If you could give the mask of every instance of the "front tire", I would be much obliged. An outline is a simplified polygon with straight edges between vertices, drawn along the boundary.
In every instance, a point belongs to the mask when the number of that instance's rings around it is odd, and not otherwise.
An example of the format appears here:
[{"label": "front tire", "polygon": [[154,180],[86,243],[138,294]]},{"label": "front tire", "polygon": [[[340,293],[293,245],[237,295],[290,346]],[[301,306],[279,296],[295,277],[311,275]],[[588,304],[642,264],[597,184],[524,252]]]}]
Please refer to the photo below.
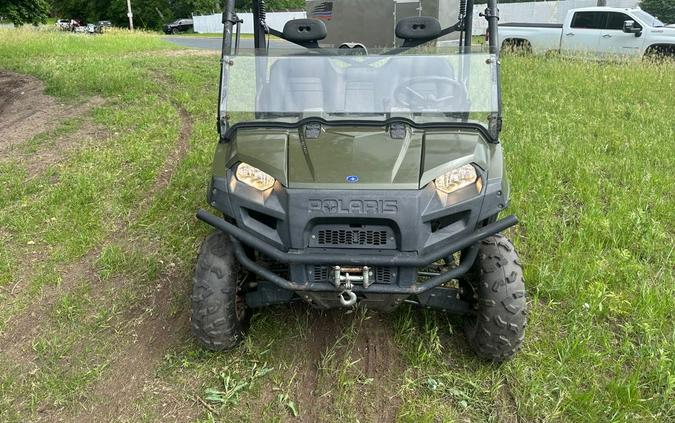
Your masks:
[{"label": "front tire", "polygon": [[203,347],[215,351],[221,351],[235,348],[244,338],[244,332],[250,314],[244,299],[244,295],[238,282],[239,266],[233,254],[232,246],[228,237],[221,232],[214,232],[205,239],[201,246],[193,279],[192,308],[192,333]]},{"label": "front tire", "polygon": [[526,298],[522,267],[512,243],[502,235],[498,234],[481,241],[478,256],[469,275],[471,280],[462,281],[465,294],[473,306],[474,315],[468,318],[465,327],[465,333],[469,344],[479,357],[496,362],[501,362],[512,358],[518,351],[524,339],[526,320]]}]

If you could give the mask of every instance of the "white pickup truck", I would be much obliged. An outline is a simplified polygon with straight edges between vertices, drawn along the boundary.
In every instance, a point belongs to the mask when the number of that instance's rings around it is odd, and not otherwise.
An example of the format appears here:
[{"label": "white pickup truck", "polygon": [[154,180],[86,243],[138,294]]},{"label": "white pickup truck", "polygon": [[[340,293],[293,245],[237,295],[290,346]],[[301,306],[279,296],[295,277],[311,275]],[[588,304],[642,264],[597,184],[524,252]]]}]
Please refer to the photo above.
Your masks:
[{"label": "white pickup truck", "polygon": [[664,55],[675,56],[675,28],[666,27],[663,23],[643,10],[606,7],[592,7],[590,8],[573,9],[568,12],[563,24],[504,23],[499,25],[499,43],[503,49],[517,49],[539,53],[551,51],[558,51],[565,55],[580,54],[578,53],[602,56],[627,56]]}]

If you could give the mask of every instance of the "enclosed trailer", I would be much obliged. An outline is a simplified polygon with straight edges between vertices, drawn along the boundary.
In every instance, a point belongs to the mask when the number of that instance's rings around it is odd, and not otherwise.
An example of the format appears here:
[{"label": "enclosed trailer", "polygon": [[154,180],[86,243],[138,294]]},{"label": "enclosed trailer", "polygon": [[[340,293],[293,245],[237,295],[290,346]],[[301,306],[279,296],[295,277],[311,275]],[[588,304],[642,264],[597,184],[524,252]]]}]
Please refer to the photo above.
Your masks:
[{"label": "enclosed trailer", "polygon": [[[322,20],[327,28],[328,36],[321,43],[325,45],[337,47],[344,43],[361,44],[368,48],[389,47],[401,44],[395,35],[395,25],[402,18],[417,16],[431,16],[437,18],[443,27],[447,27],[455,23],[459,17],[459,2],[447,0],[370,0],[366,1],[362,0],[306,0],[306,9],[308,18]],[[459,40],[459,32],[442,37],[442,41]],[[366,2],[368,7],[364,7]]]}]

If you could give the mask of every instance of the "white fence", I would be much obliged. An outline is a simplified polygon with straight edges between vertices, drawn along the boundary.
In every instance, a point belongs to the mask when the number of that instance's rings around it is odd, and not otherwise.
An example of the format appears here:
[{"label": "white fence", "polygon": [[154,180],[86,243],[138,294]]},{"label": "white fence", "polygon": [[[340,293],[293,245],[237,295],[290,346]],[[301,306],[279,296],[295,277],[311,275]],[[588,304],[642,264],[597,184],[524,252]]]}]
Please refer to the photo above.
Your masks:
[{"label": "white fence", "polygon": [[[223,29],[222,18],[222,14],[212,14],[214,15],[197,16],[193,16],[194,31],[198,33],[222,33]],[[268,12],[266,15],[266,21],[269,27],[281,30],[287,21],[295,19],[306,18],[307,16],[303,10],[298,12]],[[238,13],[238,16],[244,21],[241,25],[241,34],[253,34],[253,17],[252,13]]]},{"label": "white fence", "polygon": [[[597,0],[565,0],[561,1],[543,1],[524,3],[513,3],[499,4],[500,18],[500,23],[516,22],[539,23],[563,23],[567,12],[571,9],[586,7],[592,7],[597,5]],[[484,11],[485,5],[475,5],[473,22],[474,34],[486,31],[487,26],[487,21],[478,15]],[[631,8],[636,7],[640,2],[640,0],[607,0],[607,6]]]},{"label": "white fence", "polygon": [[[542,1],[523,3],[508,3],[499,5],[501,23],[516,22],[543,23],[562,23],[569,9],[597,6],[597,0],[563,0],[561,1]],[[194,31],[198,33],[222,33],[223,27],[221,14],[200,16],[193,16]],[[297,12],[271,12],[266,14],[268,26],[281,30],[287,21],[307,17],[304,11]],[[484,11],[485,4],[475,5],[474,12],[473,25],[475,34],[485,31],[487,24],[486,20],[478,15]],[[238,13],[239,17],[243,19],[241,30],[242,34],[253,34],[253,24],[252,13]],[[641,0],[607,0],[607,6],[632,8],[639,4]]]}]

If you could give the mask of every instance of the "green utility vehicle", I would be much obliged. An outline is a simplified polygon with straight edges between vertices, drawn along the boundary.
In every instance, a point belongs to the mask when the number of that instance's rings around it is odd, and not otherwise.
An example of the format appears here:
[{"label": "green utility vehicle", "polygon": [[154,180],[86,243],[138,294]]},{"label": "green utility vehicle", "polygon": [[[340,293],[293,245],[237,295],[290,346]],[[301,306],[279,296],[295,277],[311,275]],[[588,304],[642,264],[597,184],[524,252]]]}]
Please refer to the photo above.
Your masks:
[{"label": "green utility vehicle", "polygon": [[[490,48],[471,49],[473,0],[460,0],[457,23],[443,29],[436,17],[418,16],[400,19],[396,26],[397,46],[377,50],[367,42],[327,46],[320,43],[328,36],[324,21],[311,19],[291,20],[281,31],[267,26],[264,1],[253,1],[254,50],[240,50],[234,0],[225,1],[218,126],[220,136],[207,195],[208,202],[218,213],[199,210],[196,216],[216,229],[202,244],[196,267],[192,299],[192,329],[199,342],[211,350],[226,350],[241,342],[251,309],[303,300],[316,308],[348,308],[361,304],[373,309],[392,310],[404,303],[465,315],[467,341],[480,357],[499,362],[514,356],[523,341],[526,318],[526,300],[522,269],[512,243],[499,233],[517,223],[515,216],[500,217],[510,198],[499,135],[502,124],[498,48],[497,0],[489,0],[484,15],[489,25]],[[436,41],[456,31],[460,42],[445,47]],[[287,41],[269,42],[269,34]]]}]

